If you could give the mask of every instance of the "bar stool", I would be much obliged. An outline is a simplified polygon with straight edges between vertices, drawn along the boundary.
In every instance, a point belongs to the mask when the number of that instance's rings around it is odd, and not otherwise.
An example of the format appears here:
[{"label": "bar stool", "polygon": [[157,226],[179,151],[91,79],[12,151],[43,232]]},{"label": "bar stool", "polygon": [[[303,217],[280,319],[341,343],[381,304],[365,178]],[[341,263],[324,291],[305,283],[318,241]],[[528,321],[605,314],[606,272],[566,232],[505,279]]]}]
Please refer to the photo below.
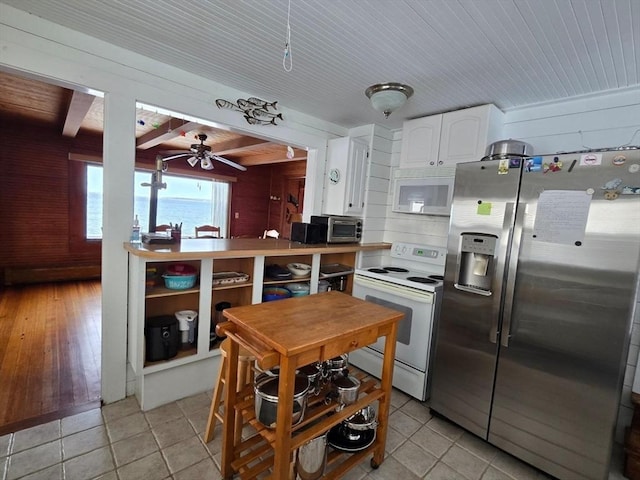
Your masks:
[{"label": "bar stool", "polygon": [[[226,337],[219,346],[222,358],[217,381],[214,390],[209,416],[204,438],[206,444],[214,438],[214,432],[216,420],[223,424],[223,414],[219,411],[222,404],[222,398],[225,381],[226,371],[228,367],[228,355],[230,340]],[[238,374],[237,379],[236,392],[240,392],[244,387],[253,383],[254,376],[253,365],[255,358],[249,351],[240,346],[238,357]],[[241,427],[240,420],[235,427],[237,432]]]}]

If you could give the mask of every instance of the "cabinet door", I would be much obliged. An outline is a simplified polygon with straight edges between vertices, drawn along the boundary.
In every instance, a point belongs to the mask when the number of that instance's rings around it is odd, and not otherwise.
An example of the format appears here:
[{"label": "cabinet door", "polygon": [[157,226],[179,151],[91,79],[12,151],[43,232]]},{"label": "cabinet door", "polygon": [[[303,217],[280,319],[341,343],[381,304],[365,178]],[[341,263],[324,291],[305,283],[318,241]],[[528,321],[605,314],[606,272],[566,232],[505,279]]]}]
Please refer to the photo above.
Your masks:
[{"label": "cabinet door", "polygon": [[487,144],[496,140],[493,136],[498,136],[502,129],[501,121],[502,113],[494,105],[484,105],[476,107],[443,114],[442,129],[438,165],[449,165],[464,162],[480,160],[485,154]]},{"label": "cabinet door", "polygon": [[442,119],[443,115],[436,115],[407,121],[404,122],[403,126],[400,167],[405,168],[423,168],[429,166],[434,166],[437,164],[441,131]]},{"label": "cabinet door", "polygon": [[352,215],[362,214],[364,208],[367,172],[368,166],[368,146],[362,142],[351,140],[349,148],[348,184],[347,191],[347,196],[345,204],[345,214]]},{"label": "cabinet door", "polygon": [[367,145],[348,137],[329,140],[327,158],[327,173],[325,184],[323,214],[348,215],[357,214],[363,211],[367,169],[368,153]]}]

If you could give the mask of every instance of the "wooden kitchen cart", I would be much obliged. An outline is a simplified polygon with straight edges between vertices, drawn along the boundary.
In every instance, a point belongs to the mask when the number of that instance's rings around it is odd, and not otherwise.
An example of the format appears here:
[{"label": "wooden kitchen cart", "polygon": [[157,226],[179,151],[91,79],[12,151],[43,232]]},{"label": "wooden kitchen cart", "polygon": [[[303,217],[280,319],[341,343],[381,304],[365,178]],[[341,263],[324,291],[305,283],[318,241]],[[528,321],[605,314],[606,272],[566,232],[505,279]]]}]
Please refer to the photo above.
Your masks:
[{"label": "wooden kitchen cart", "polygon": [[[221,470],[223,478],[230,479],[238,472],[241,478],[254,478],[271,468],[271,479],[278,480],[290,478],[292,455],[296,448],[326,431],[360,409],[375,401],[379,401],[377,435],[372,445],[358,453],[350,454],[331,453],[328,464],[332,464],[323,478],[339,478],[348,470],[372,453],[372,465],[377,468],[383,461],[387,431],[394,358],[398,323],[403,317],[402,313],[376,304],[367,302],[336,291],[253,305],[225,309],[224,316],[230,321],[218,326],[230,337],[229,364],[225,379],[227,385],[236,385],[238,351],[240,344],[254,354],[261,368],[266,369],[279,365],[280,373],[276,426],[274,430],[265,428],[255,420],[251,386],[238,394],[232,389],[226,389]],[[336,405],[326,405],[322,402],[311,402],[301,424],[292,427],[295,368],[317,362],[327,360],[372,343],[382,336],[386,337],[383,369],[381,381],[363,382],[359,401],[336,412]],[[237,414],[257,428],[257,434],[246,440],[234,436],[234,425]]]}]

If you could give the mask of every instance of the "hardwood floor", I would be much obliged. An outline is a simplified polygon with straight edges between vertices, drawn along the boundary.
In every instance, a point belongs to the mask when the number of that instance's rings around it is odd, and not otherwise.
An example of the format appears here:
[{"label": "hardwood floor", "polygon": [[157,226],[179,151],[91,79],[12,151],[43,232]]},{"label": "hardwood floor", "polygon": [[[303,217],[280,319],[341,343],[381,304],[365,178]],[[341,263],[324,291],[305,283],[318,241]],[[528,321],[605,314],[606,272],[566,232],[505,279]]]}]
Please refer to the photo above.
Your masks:
[{"label": "hardwood floor", "polygon": [[0,294],[0,435],[92,408],[100,405],[101,329],[101,281],[86,281],[53,283],[7,287]]}]

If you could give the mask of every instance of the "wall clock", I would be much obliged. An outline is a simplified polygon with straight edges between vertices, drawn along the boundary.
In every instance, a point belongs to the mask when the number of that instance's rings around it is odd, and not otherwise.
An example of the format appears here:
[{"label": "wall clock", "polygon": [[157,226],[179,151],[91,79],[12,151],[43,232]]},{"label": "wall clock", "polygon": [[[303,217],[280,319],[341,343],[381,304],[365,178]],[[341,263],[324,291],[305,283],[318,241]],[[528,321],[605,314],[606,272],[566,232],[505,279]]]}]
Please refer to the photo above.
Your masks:
[{"label": "wall clock", "polygon": [[340,173],[339,169],[335,168],[334,168],[330,170],[329,175],[329,179],[332,184],[338,184],[340,180]]}]

